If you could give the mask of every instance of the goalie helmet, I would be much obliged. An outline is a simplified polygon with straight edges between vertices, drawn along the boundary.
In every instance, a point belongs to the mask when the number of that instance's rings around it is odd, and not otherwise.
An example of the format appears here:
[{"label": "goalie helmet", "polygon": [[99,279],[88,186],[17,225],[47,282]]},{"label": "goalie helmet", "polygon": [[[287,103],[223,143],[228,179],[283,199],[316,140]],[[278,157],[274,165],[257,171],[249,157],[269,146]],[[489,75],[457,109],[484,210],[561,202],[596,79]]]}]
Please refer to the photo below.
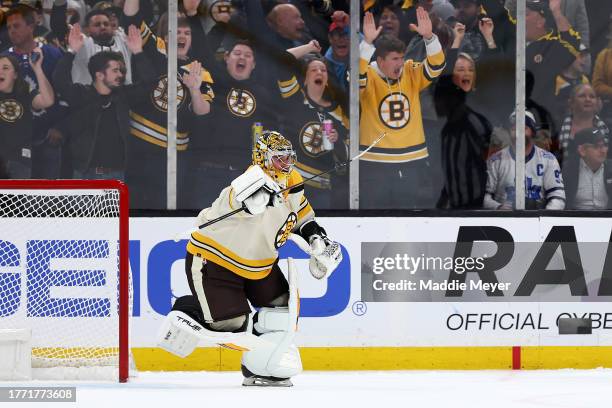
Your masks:
[{"label": "goalie helmet", "polygon": [[262,132],[261,136],[257,140],[253,152],[253,164],[259,166],[270,174],[274,179],[285,178],[290,174],[296,161],[296,154],[290,141],[285,138],[282,134],[276,131],[269,131],[267,130]]}]

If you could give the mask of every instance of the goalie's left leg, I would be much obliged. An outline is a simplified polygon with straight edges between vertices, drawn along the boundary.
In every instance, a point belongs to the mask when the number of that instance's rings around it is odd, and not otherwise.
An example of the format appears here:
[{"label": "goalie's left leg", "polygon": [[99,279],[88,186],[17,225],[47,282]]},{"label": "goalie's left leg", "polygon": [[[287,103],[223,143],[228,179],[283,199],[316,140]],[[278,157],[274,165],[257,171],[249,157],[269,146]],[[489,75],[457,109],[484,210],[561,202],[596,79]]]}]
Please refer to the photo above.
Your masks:
[{"label": "goalie's left leg", "polygon": [[261,339],[274,344],[274,348],[257,348],[243,353],[241,365],[241,369],[245,378],[243,382],[243,386],[292,386],[290,378],[302,372],[302,366],[299,351],[293,342],[295,334],[295,321],[291,321],[289,307],[263,307],[253,317],[253,333]]},{"label": "goalie's left leg", "polygon": [[[268,282],[256,281],[250,281],[245,287],[248,299],[255,307],[262,306],[253,318],[253,333],[261,339],[274,343],[276,347],[272,350],[258,349],[243,353],[242,362],[242,371],[245,378],[243,385],[248,386],[292,386],[290,378],[298,374],[302,371],[301,359],[297,348],[294,343],[299,309],[299,300],[297,290],[297,274],[293,260],[288,258],[288,285],[278,265],[274,265],[273,270],[267,278]],[[276,296],[272,299],[270,289],[276,287]]]}]

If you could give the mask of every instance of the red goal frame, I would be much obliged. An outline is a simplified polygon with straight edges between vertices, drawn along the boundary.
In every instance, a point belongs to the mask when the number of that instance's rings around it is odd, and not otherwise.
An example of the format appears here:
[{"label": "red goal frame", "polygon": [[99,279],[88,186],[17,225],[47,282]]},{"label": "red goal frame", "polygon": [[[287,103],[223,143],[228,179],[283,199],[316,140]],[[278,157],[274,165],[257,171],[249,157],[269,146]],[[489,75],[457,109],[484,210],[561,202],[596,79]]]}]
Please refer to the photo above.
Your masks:
[{"label": "red goal frame", "polygon": [[129,291],[129,193],[127,185],[121,181],[115,180],[54,180],[24,179],[22,180],[0,180],[0,188],[4,189],[27,190],[76,190],[80,189],[99,190],[109,189],[118,190],[119,194],[119,382],[123,383],[128,381],[129,375]]}]

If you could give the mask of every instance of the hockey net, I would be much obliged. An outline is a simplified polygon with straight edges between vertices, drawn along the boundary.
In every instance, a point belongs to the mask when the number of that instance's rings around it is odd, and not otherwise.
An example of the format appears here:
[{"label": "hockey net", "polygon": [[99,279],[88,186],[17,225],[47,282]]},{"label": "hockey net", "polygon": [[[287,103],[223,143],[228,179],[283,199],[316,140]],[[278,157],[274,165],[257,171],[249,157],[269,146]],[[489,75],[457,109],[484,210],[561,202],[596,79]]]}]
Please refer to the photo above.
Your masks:
[{"label": "hockey net", "polygon": [[124,382],[129,378],[130,359],[128,335],[132,301],[132,286],[128,263],[128,199],[125,184],[115,181],[86,181],[0,180],[0,329],[31,329],[32,363],[34,378],[94,379],[112,379]]}]

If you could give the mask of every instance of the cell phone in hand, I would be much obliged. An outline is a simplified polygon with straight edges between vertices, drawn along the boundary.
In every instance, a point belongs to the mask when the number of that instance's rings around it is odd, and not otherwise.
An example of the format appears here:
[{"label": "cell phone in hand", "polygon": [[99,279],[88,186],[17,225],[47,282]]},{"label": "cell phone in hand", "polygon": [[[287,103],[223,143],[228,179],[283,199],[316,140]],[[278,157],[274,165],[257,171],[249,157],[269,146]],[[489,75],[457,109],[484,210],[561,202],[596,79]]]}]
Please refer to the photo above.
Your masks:
[{"label": "cell phone in hand", "polygon": [[35,63],[40,59],[41,55],[39,52],[32,52],[30,57],[33,64],[34,63]]}]

